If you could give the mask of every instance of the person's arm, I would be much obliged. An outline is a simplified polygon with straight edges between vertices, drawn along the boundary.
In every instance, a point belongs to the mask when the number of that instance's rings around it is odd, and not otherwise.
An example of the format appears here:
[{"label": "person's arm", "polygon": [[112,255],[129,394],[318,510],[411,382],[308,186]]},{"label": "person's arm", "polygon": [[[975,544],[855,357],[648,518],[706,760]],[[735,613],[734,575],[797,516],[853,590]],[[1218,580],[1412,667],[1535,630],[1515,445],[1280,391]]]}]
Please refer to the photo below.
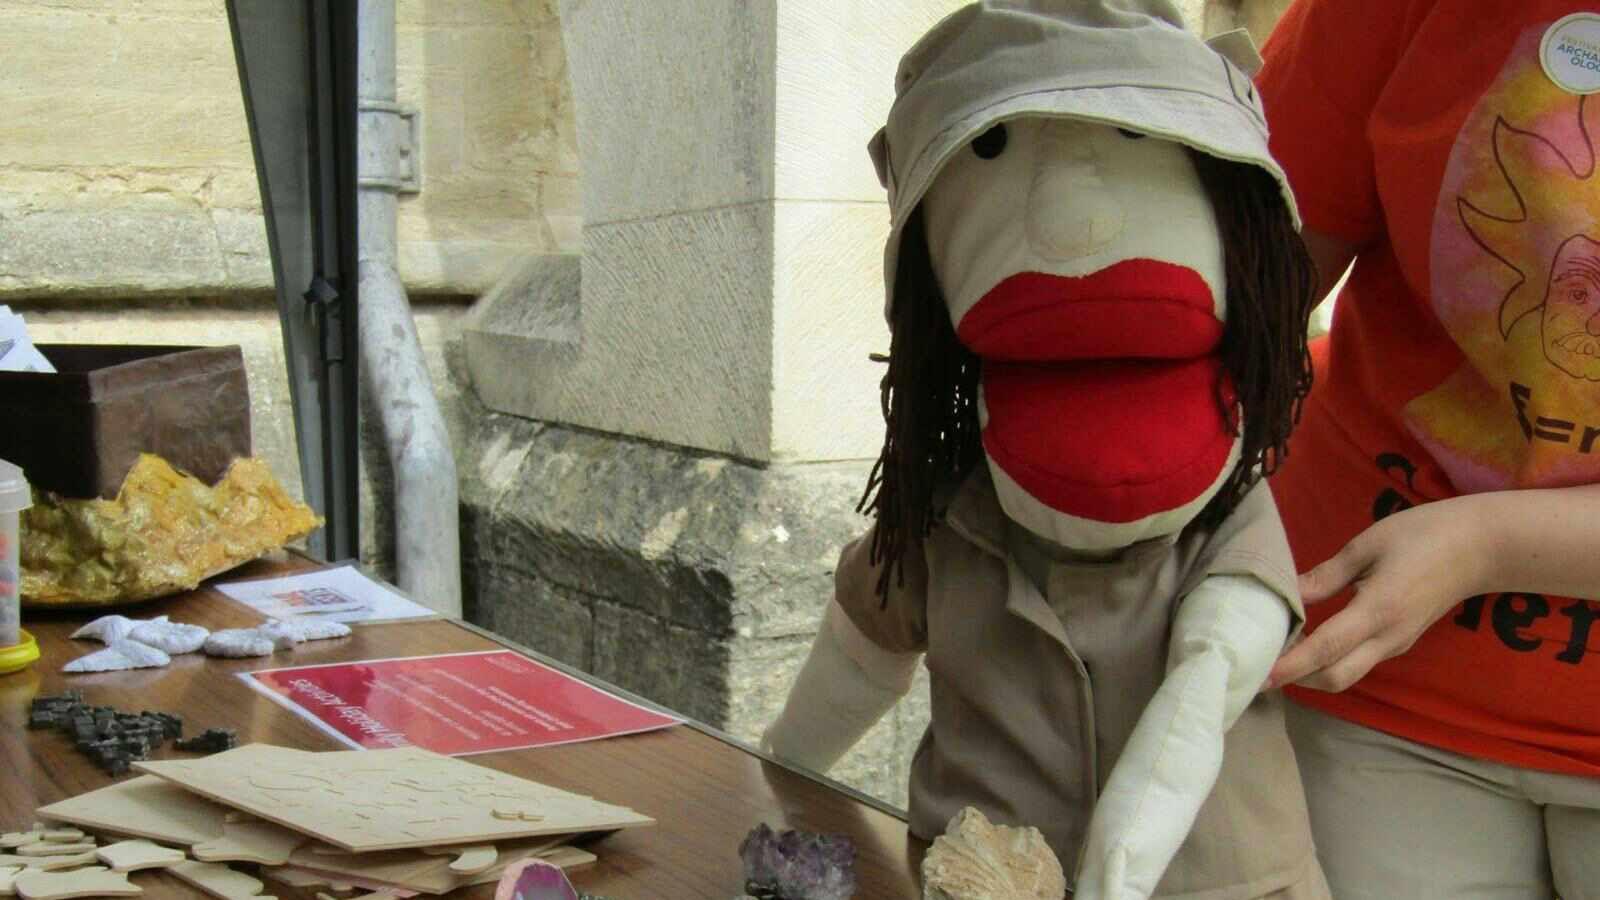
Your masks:
[{"label": "person's arm", "polygon": [[1593,535],[1600,526],[1600,484],[1561,488],[1492,492],[1464,495],[1406,509],[1380,520],[1352,539],[1338,554],[1300,577],[1300,589],[1307,604],[1328,598],[1353,585],[1356,590],[1348,605],[1281,657],[1269,678],[1269,687],[1292,683],[1327,691],[1342,691],[1365,675],[1375,664],[1407,651],[1423,632],[1466,598],[1490,592],[1523,591],[1575,597],[1600,597],[1600,553],[1596,552]]},{"label": "person's arm", "polygon": [[789,694],[783,712],[762,736],[762,748],[785,760],[796,763],[818,772],[826,772],[909,690],[921,652],[894,653],[876,645],[854,625],[837,602],[830,602],[808,657]]},{"label": "person's arm", "polygon": [[1073,896],[1075,900],[1130,900],[1149,897],[1186,837],[1221,770],[1225,734],[1256,695],[1289,634],[1292,614],[1286,601],[1253,577],[1237,575],[1212,575],[1183,600],[1173,621],[1167,675],[1144,710],[1110,775],[1093,812]]}]

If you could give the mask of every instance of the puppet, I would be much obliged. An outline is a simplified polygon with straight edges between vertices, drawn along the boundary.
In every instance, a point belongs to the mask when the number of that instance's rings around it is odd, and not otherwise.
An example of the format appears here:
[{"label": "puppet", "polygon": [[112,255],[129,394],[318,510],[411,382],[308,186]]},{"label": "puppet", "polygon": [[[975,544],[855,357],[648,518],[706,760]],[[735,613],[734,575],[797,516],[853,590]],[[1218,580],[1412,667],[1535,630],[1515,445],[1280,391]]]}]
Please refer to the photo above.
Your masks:
[{"label": "puppet", "polygon": [[1176,8],[1158,0],[992,0],[963,8],[936,25],[901,61],[890,119],[870,147],[892,209],[886,263],[891,348],[882,389],[887,439],[863,501],[875,525],[841,553],[834,600],[767,744],[775,753],[824,771],[905,692],[919,660],[930,672],[932,718],[911,765],[910,829],[929,840],[963,807],[974,806],[998,823],[1038,827],[1073,877],[1075,897],[1326,897],[1278,694],[1259,694],[1269,668],[1303,619],[1289,550],[1263,477],[1281,453],[1311,378],[1304,337],[1314,280],[1287,183],[1268,153],[1265,120],[1245,70],[1185,31]]}]

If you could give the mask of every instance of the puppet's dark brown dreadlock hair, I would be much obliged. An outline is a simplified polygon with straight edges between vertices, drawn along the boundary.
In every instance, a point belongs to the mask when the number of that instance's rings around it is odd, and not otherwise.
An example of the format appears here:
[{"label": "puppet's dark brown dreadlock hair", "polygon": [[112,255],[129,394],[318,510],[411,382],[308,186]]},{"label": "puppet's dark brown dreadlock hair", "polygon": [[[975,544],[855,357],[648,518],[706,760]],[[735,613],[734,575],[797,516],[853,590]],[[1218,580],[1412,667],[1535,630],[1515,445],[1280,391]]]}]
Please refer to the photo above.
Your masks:
[{"label": "puppet's dark brown dreadlock hair", "polygon": [[934,508],[934,492],[942,485],[958,482],[982,457],[976,402],[980,360],[958,341],[933,271],[926,240],[921,207],[914,210],[903,229],[890,316],[891,338],[888,368],[880,384],[882,410],[886,425],[885,442],[858,509],[876,518],[871,556],[873,564],[883,563],[876,592],[886,597],[891,574],[898,570],[908,545],[926,537],[941,512]]},{"label": "puppet's dark brown dreadlock hair", "polygon": [[1274,472],[1287,452],[1287,442],[1311,386],[1312,370],[1306,339],[1307,321],[1316,301],[1314,265],[1292,221],[1276,180],[1260,167],[1189,152],[1216,215],[1222,240],[1227,296],[1227,316],[1219,354],[1238,396],[1231,409],[1218,389],[1218,403],[1237,431],[1240,412],[1243,419],[1240,462],[1196,521],[1207,528],[1224,520],[1256,480]]},{"label": "puppet's dark brown dreadlock hair", "polygon": [[[1226,518],[1256,479],[1273,471],[1286,453],[1286,444],[1311,383],[1310,357],[1305,343],[1306,325],[1315,300],[1313,266],[1279,193],[1277,182],[1261,168],[1190,152],[1215,213],[1223,241],[1228,314],[1219,354],[1235,388],[1237,401],[1230,405],[1218,384],[1217,401],[1228,421],[1243,425],[1240,462],[1196,521],[1211,527]],[[960,481],[982,457],[976,406],[979,360],[957,340],[931,266],[920,207],[912,213],[902,233],[891,313],[891,348],[880,390],[887,437],[858,509],[876,518],[871,559],[881,566],[877,591],[884,598],[912,543],[923,541],[943,512],[934,506],[937,489]]]}]

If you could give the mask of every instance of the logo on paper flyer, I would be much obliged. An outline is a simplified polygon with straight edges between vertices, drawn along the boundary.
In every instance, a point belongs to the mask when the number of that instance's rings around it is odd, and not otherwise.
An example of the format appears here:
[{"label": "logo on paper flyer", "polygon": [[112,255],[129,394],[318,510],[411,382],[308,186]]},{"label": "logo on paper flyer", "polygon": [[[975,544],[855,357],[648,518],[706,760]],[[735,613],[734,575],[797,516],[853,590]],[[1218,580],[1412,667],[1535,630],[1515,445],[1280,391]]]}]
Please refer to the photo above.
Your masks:
[{"label": "logo on paper flyer", "polygon": [[268,596],[286,606],[301,609],[310,612],[329,607],[337,606],[341,607],[359,603],[356,599],[345,594],[332,587],[316,586],[312,587],[273,593]]}]

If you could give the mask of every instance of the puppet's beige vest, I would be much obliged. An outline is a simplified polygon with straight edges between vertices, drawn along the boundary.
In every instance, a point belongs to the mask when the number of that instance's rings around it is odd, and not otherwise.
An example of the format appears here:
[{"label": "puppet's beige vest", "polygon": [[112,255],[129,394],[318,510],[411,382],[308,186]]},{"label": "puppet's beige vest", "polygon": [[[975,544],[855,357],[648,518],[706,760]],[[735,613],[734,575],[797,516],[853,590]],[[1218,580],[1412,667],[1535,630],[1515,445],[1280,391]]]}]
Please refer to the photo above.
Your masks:
[{"label": "puppet's beige vest", "polygon": [[[935,528],[903,584],[897,584],[886,605],[872,594],[877,572],[867,564],[866,539],[846,549],[837,578],[838,600],[868,637],[893,650],[926,649],[931,680],[932,722],[912,761],[909,820],[913,833],[931,840],[962,807],[975,804],[996,822],[1037,826],[1071,873],[1074,869],[1097,795],[1145,706],[1165,675],[1167,638],[1177,603],[1208,574],[1251,574],[1291,600],[1297,628],[1303,617],[1277,512],[1264,484],[1253,489],[1220,528],[1134,546],[1110,563],[1051,563],[1044,597],[1004,553],[1004,520],[985,473],[977,471],[954,497],[943,525]],[[1228,733],[1220,779],[1160,885],[1158,896],[1213,900],[1261,896],[1304,879],[1314,863],[1304,792],[1283,722],[1281,694],[1259,695]]]}]

